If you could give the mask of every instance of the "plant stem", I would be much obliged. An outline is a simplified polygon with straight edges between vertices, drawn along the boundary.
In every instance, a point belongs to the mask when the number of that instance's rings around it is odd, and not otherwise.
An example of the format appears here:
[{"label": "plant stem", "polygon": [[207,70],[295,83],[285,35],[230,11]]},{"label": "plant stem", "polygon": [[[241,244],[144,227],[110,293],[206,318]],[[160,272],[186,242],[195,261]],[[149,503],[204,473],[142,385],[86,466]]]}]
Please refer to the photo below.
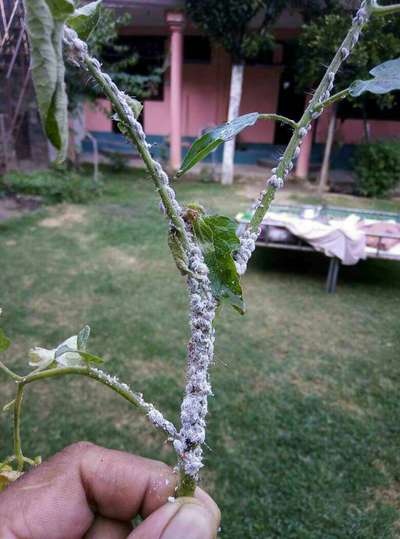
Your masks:
[{"label": "plant stem", "polygon": [[289,118],[273,113],[261,113],[258,118],[261,120],[270,120],[279,122],[284,123],[290,126],[294,129],[298,128],[297,127],[297,123]]},{"label": "plant stem", "polygon": [[387,15],[395,13],[400,12],[400,4],[396,4],[384,6],[379,5],[378,1],[376,0],[372,0],[372,13],[379,15]]},{"label": "plant stem", "polygon": [[21,411],[24,391],[24,387],[23,383],[18,383],[18,387],[14,407],[14,452],[17,462],[17,467],[18,471],[23,471],[24,465],[24,457],[22,452],[21,443],[21,437],[20,433],[21,427]]},{"label": "plant stem", "polygon": [[0,369],[4,371],[6,375],[18,382],[22,380],[22,377],[18,375],[12,371],[8,368],[0,361]]},{"label": "plant stem", "polygon": [[[287,147],[276,169],[276,177],[282,179],[286,177],[289,168],[295,156],[296,151],[302,138],[301,135],[310,125],[313,119],[314,113],[319,113],[323,110],[325,101],[330,101],[331,98],[323,99],[330,87],[336,74],[354,46],[362,29],[367,22],[367,18],[360,18],[354,17],[352,26],[335,55],[308,105],[299,121]],[[261,223],[273,200],[278,187],[277,185],[269,184],[258,205],[247,228],[253,233],[258,233]],[[371,4],[367,2],[365,9],[372,10]],[[336,94],[335,98],[340,94]]]},{"label": "plant stem", "polygon": [[[53,378],[68,375],[82,375],[93,379],[111,389],[133,405],[143,410],[154,425],[164,430],[170,436],[176,436],[176,430],[172,423],[164,418],[151,404],[144,401],[141,393],[134,393],[127,384],[121,383],[118,379],[99,369],[87,366],[80,367],[59,367],[42,371],[28,375],[19,381],[19,388],[34,382],[49,378]],[[155,422],[152,418],[151,411],[157,412],[164,421]]]},{"label": "plant stem", "polygon": [[126,129],[125,135],[134,143],[158,191],[167,215],[180,234],[180,239],[185,250],[188,254],[190,247],[190,243],[181,214],[181,209],[175,198],[175,194],[169,183],[169,179],[159,163],[155,161],[152,157],[141,126],[135,118],[124,93],[119,90],[108,74],[102,72],[99,62],[88,54],[86,44],[80,40],[72,29],[65,26],[64,41],[70,49],[72,56],[72,61],[87,70],[92,75],[112,104],[120,120]]},{"label": "plant stem", "polygon": [[348,88],[347,88],[335,94],[321,103],[315,108],[318,110],[323,110],[340,100],[345,99],[349,94],[350,89]]},{"label": "plant stem", "polygon": [[196,483],[195,479],[181,470],[180,469],[179,475],[179,479],[177,488],[176,493],[176,497],[191,497],[194,495],[196,487]]}]

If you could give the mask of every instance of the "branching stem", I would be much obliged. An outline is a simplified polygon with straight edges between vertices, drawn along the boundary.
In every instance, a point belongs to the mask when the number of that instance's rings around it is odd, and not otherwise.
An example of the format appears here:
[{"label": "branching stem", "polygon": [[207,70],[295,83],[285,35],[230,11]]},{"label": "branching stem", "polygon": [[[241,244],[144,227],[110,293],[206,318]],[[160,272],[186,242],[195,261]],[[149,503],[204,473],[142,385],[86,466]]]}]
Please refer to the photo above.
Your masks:
[{"label": "branching stem", "polygon": [[[23,455],[21,444],[21,414],[22,404],[25,386],[37,381],[69,375],[80,375],[88,377],[108,387],[136,407],[143,410],[145,414],[153,425],[165,431],[171,439],[177,438],[178,434],[174,425],[163,417],[161,413],[151,404],[146,402],[141,394],[133,392],[127,384],[121,383],[118,379],[99,369],[88,366],[78,366],[76,367],[60,367],[32,373],[24,377],[18,377],[16,398],[13,402],[14,412],[14,453],[17,464],[17,469],[22,472],[24,467],[24,462],[34,465],[35,461],[29,459]],[[3,370],[14,379],[18,376],[5,367]]]},{"label": "branching stem", "polygon": [[[332,87],[335,76],[357,42],[361,31],[367,22],[369,14],[375,9],[372,4],[373,0],[367,0],[362,6],[356,17],[353,19],[353,23],[349,31],[327,69],[313,96],[304,112],[276,169],[275,176],[279,181],[269,183],[266,190],[261,196],[258,204],[247,228],[251,233],[258,234],[260,225],[274,198],[276,191],[281,185],[291,169],[292,163],[303,137],[307,133],[314,118],[322,112],[326,103],[331,104],[329,93]],[[336,94],[335,99],[340,95],[341,99],[341,94]]]}]

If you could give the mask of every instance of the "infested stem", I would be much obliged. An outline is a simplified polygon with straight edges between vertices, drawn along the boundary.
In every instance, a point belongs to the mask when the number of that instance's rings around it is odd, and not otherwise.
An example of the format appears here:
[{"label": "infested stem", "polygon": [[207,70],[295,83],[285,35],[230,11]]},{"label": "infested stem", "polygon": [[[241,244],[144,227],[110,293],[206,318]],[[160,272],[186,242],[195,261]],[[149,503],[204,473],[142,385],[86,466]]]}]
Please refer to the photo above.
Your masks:
[{"label": "infested stem", "polygon": [[[358,41],[360,33],[367,22],[370,14],[375,9],[373,5],[374,0],[364,0],[359,10],[353,20],[353,24],[331,62],[300,120],[278,165],[274,171],[274,175],[269,179],[266,190],[261,194],[254,213],[246,230],[248,234],[258,235],[260,226],[278,188],[282,187],[284,181],[293,166],[293,160],[300,151],[299,147],[303,139],[307,134],[313,120],[319,116],[325,107],[335,101],[344,97],[344,91],[330,97],[330,92],[333,87],[335,77],[341,66],[345,61]],[[251,252],[249,257],[242,261],[242,270],[250,257]]]},{"label": "infested stem", "polygon": [[181,215],[182,211],[175,197],[175,193],[169,183],[169,179],[159,163],[152,158],[142,127],[135,117],[124,94],[118,88],[108,75],[102,71],[98,60],[90,56],[87,51],[87,45],[77,37],[76,33],[71,28],[65,27],[64,41],[69,48],[72,55],[72,61],[87,70],[96,81],[110,101],[120,120],[126,129],[126,135],[136,147],[158,191],[168,217],[179,232],[183,248],[188,252],[190,247],[189,240],[185,229],[185,225]]},{"label": "infested stem", "polygon": [[348,97],[350,90],[351,89],[347,88],[335,94],[321,103],[320,105],[315,108],[318,110],[323,110],[335,103]]},{"label": "infested stem", "polygon": [[[177,492],[193,493],[199,471],[202,466],[202,446],[205,435],[205,417],[207,413],[207,397],[212,392],[208,379],[208,368],[213,356],[213,334],[212,323],[215,313],[216,304],[207,275],[208,269],[204,262],[203,256],[191,235],[190,227],[186,226],[182,216],[182,210],[175,198],[175,193],[169,185],[169,181],[160,164],[153,160],[141,126],[137,121],[130,108],[125,95],[117,87],[108,75],[102,72],[99,62],[88,54],[86,44],[81,41],[73,30],[65,28],[64,41],[70,49],[71,60],[89,71],[111,102],[126,131],[127,136],[136,146],[157,188],[169,219],[179,233],[179,238],[187,258],[190,273],[187,279],[190,300],[192,305],[191,320],[191,338],[188,347],[187,386],[181,409],[181,429],[174,441],[174,446],[178,456],[178,466],[181,473]],[[269,119],[269,115],[265,115],[265,119]]]},{"label": "infested stem", "polygon": [[55,368],[32,373],[24,377],[20,377],[2,365],[2,369],[12,378],[18,377],[16,398],[13,402],[14,412],[14,454],[18,471],[23,471],[25,461],[32,465],[38,464],[23,455],[21,441],[21,412],[25,386],[34,382],[50,378],[60,377],[66,375],[83,375],[95,380],[111,389],[133,405],[143,410],[150,421],[153,425],[165,431],[171,439],[177,438],[178,434],[175,426],[162,415],[152,404],[145,401],[140,393],[134,393],[127,384],[121,383],[118,379],[99,369],[88,366]]}]

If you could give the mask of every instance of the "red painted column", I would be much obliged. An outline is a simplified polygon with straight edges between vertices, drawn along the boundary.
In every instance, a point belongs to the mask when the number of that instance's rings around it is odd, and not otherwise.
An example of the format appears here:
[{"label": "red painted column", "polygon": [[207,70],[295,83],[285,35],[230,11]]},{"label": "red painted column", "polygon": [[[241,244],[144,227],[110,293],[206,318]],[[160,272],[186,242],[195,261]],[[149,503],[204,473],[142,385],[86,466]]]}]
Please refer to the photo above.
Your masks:
[{"label": "red painted column", "polygon": [[181,162],[181,139],[182,135],[181,130],[182,100],[182,75],[183,53],[183,38],[184,16],[182,12],[175,11],[171,11],[166,13],[166,20],[171,33],[171,55],[170,78],[170,165],[173,170],[177,170]]}]

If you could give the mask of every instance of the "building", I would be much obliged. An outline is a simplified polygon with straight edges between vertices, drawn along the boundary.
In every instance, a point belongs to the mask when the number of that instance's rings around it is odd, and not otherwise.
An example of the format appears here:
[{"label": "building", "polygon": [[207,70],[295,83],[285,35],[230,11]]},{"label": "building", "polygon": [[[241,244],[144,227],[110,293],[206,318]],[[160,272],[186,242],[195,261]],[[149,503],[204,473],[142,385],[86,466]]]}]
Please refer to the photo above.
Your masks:
[{"label": "building", "polygon": [[[170,150],[170,162],[173,168],[178,168],[184,149],[207,128],[223,123],[227,118],[231,64],[230,56],[220,47],[213,45],[186,20],[182,10],[183,2],[168,0],[109,0],[104,4],[117,9],[129,10],[133,17],[133,25],[121,30],[121,39],[133,49],[138,51],[143,62],[157,63],[170,51],[170,64],[157,95],[145,101],[142,121],[150,142],[156,143],[158,148],[165,146],[166,140]],[[245,68],[243,93],[240,112],[275,112],[295,119],[301,116],[307,97],[295,93],[293,71],[294,41],[301,29],[301,17],[297,12],[284,12],[274,28],[277,44],[275,49],[267,58],[260,58]],[[288,141],[290,133],[286,127],[272,122],[261,122],[238,135],[235,163],[252,164],[275,159],[280,151],[280,147]],[[312,160],[318,162],[321,158],[329,121],[328,111],[320,119],[304,145],[296,169],[299,176],[307,176],[309,160],[312,148]],[[104,100],[97,109],[90,105],[86,105],[85,116],[86,129],[92,132],[102,142],[117,141],[119,136],[111,119],[103,112],[110,107]],[[362,139],[364,127],[362,118],[353,118],[340,123],[339,130],[341,150],[333,156],[333,166],[345,167],[353,145]],[[380,118],[369,121],[369,127],[372,138],[399,136],[400,132],[400,121]],[[212,159],[219,161],[223,155],[221,146]]]}]

